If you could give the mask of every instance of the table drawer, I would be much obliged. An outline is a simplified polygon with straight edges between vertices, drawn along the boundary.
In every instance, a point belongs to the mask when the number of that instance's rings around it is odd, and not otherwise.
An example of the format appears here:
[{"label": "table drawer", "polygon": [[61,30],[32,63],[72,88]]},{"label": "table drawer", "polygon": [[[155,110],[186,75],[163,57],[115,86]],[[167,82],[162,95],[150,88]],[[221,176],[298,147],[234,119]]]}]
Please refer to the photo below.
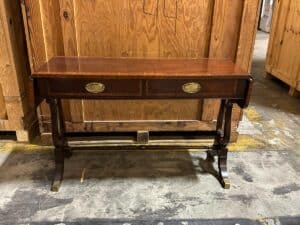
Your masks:
[{"label": "table drawer", "polygon": [[229,80],[202,79],[188,80],[172,79],[162,80],[156,79],[158,80],[150,80],[146,82],[146,95],[156,97],[154,96],[167,97],[181,97],[186,98],[197,97],[220,98],[225,97],[240,98],[244,98],[245,90],[247,87],[247,80],[227,79]]},{"label": "table drawer", "polygon": [[[47,93],[44,93],[44,95],[52,96],[71,97],[83,97],[81,98],[89,97],[93,98],[112,97],[127,97],[142,96],[142,82],[138,80],[120,79],[58,79],[50,79],[42,81],[45,85],[39,86],[47,90]],[[44,92],[42,89],[40,92]]]}]

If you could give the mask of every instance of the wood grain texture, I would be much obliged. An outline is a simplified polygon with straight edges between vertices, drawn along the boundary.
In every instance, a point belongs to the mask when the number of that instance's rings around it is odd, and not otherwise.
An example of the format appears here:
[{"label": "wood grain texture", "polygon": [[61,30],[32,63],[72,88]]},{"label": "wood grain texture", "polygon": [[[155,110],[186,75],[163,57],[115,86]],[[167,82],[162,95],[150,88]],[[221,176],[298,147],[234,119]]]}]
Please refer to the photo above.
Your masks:
[{"label": "wood grain texture", "polygon": [[[77,39],[75,21],[74,16],[75,16],[73,0],[59,0],[60,8],[60,14],[62,30],[62,34],[64,50],[65,56],[78,56]],[[83,117],[82,100],[66,100],[62,102],[65,116],[66,121],[79,122],[83,122]]]},{"label": "wood grain texture", "polygon": [[104,78],[135,79],[150,78],[159,79],[174,78],[179,77],[180,79],[207,78],[207,79],[219,77],[223,79],[243,79],[249,77],[249,73],[234,64],[231,60],[225,59],[212,59],[204,58],[200,59],[172,58],[146,58],[124,57],[120,58],[104,57],[54,57],[44,64],[37,70],[32,73],[32,78],[70,78]]},{"label": "wood grain texture", "polygon": [[[183,100],[179,101],[169,100],[159,100],[160,105],[157,107],[157,101],[153,100],[134,100],[136,101],[128,100],[113,100],[115,101],[102,100],[94,101],[90,100],[84,102],[86,109],[90,109],[85,111],[85,120],[88,121],[107,120],[111,121],[116,120],[189,120],[189,118],[197,118],[200,112],[201,108],[201,103],[197,100]],[[97,106],[95,105],[96,101],[99,105],[103,106],[101,112],[96,112],[93,110]],[[177,107],[178,103],[180,103],[181,107]],[[136,112],[135,109],[140,109]],[[125,107],[128,110],[124,110]],[[114,107],[117,105],[118,107]]]},{"label": "wood grain texture", "polygon": [[16,74],[16,66],[13,61],[14,59],[14,49],[12,45],[12,39],[11,33],[13,32],[12,27],[9,26],[10,22],[12,22],[11,16],[11,10],[5,1],[1,1],[0,6],[0,45],[1,49],[0,60],[0,81],[2,85],[3,96],[18,96],[20,93],[19,85]]},{"label": "wood grain texture", "polygon": [[[252,60],[254,44],[256,33],[257,26],[259,15],[260,4],[260,0],[246,0],[242,3],[237,1],[234,3],[238,10],[235,12],[239,12],[235,15],[236,19],[231,18],[232,21],[240,21],[240,29],[237,22],[234,26],[235,31],[231,34],[233,39],[238,38],[238,42],[237,49],[233,49],[236,53],[236,56],[231,52],[231,59],[244,70],[250,72]],[[214,24],[217,24],[213,29],[211,43],[211,50],[210,52],[211,56],[216,56],[224,54],[223,57],[226,57],[226,51],[228,56],[230,55],[228,50],[223,49],[224,50],[219,49],[220,43],[219,39],[222,34],[222,31],[217,29],[224,29],[220,27],[222,23],[215,20],[222,18],[222,14],[219,7],[223,8],[222,12],[226,12],[230,11],[222,1],[217,1],[215,7],[215,15],[219,15],[221,17],[214,18]],[[203,105],[204,111],[202,115],[202,119],[207,121],[216,119],[220,101],[216,100],[206,100]],[[238,108],[233,108],[234,115],[240,114],[240,116],[233,117],[233,120],[239,120],[242,115],[242,111]],[[226,33],[222,35],[228,35],[227,30],[229,29],[225,29]],[[230,43],[223,43],[229,47]],[[238,37],[234,37],[234,35],[239,35]],[[217,36],[213,34],[216,32]],[[242,10],[242,14],[238,13],[241,12]]]},{"label": "wood grain texture", "polygon": [[245,0],[243,10],[239,39],[237,52],[236,59],[236,64],[240,66],[243,70],[250,72],[252,63],[253,53],[256,35],[257,26],[259,17],[261,0]]},{"label": "wood grain texture", "polygon": [[0,96],[1,108],[1,125],[0,129],[4,130],[24,132],[30,132],[28,128],[28,123],[34,123],[32,115],[34,115],[33,104],[33,92],[30,92],[30,88],[32,83],[30,79],[30,71],[24,38],[23,23],[20,12],[22,11],[19,3],[15,1],[4,0],[0,2],[0,49],[1,47],[0,56],[0,81],[1,91]]},{"label": "wood grain texture", "polygon": [[46,44],[45,40],[43,27],[44,25],[42,19],[42,13],[39,0],[25,0],[26,15],[23,16],[27,18],[27,23],[26,23],[28,30],[29,38],[29,43],[27,43],[29,49],[30,49],[32,60],[33,65],[32,66],[33,69],[36,69],[47,60],[46,51]]},{"label": "wood grain texture", "polygon": [[[223,0],[215,0],[212,26],[209,53],[209,57],[214,58],[228,58],[235,62],[237,51],[238,41],[240,33],[241,20],[244,6],[244,1],[238,0],[229,1]],[[203,103],[203,107],[202,120],[207,121],[216,120],[218,113],[220,102],[220,100],[205,100]]]},{"label": "wood grain texture", "polygon": [[7,113],[5,101],[3,94],[3,91],[1,83],[0,85],[0,120],[7,120]]},{"label": "wood grain texture", "polygon": [[286,83],[290,86],[290,92],[293,96],[298,91],[300,91],[300,59],[299,55],[300,47],[300,26],[299,21],[300,17],[299,13],[300,9],[300,4],[296,1],[292,1],[275,1],[274,17],[271,28],[269,45],[266,63],[266,71],[276,77],[280,79]]}]

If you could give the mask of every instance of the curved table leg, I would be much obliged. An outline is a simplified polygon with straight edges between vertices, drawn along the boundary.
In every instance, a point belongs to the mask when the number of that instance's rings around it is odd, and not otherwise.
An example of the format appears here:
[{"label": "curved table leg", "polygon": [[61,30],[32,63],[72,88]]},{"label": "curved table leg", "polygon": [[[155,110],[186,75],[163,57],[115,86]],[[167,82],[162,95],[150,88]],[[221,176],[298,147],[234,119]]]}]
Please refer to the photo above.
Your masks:
[{"label": "curved table leg", "polygon": [[53,180],[51,188],[51,191],[55,191],[55,192],[59,191],[60,186],[63,179],[64,167],[65,149],[64,126],[64,122],[62,112],[61,103],[60,99],[48,99],[47,101],[49,104],[51,113],[52,131],[52,135],[53,143],[55,147],[54,151],[55,155],[55,171]]},{"label": "curved table leg", "polygon": [[217,132],[218,132],[213,149],[217,152],[218,158],[218,163],[219,175],[220,183],[222,184],[223,188],[228,189],[230,188],[230,183],[228,175],[227,166],[227,158],[228,150],[227,146],[230,141],[231,129],[231,122],[233,103],[227,100],[222,100],[222,101],[218,118],[217,127]]},{"label": "curved table leg", "polygon": [[53,181],[51,187],[51,191],[56,192],[58,192],[61,185],[62,179],[63,181],[64,166],[64,162],[56,162],[55,165],[55,169]]},{"label": "curved table leg", "polygon": [[221,150],[220,151],[218,158],[218,166],[219,170],[220,182],[224,189],[229,189],[230,187],[230,181],[228,176],[227,165],[227,154],[228,150],[229,149],[225,148]]}]

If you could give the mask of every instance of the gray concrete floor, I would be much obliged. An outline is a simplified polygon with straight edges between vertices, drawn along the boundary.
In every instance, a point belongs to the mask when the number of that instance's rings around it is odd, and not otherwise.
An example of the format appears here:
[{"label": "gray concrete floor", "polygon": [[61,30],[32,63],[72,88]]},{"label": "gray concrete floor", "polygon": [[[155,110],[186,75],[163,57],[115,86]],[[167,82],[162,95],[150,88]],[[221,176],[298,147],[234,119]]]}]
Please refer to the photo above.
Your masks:
[{"label": "gray concrete floor", "polygon": [[300,147],[300,108],[299,99],[288,96],[288,88],[278,80],[264,80],[263,71],[267,42],[267,34],[258,33],[254,57],[253,72],[256,80],[251,105],[246,111],[239,129],[241,134],[238,142],[230,147],[229,168],[232,186],[229,191],[221,188],[216,177],[216,172],[212,165],[204,160],[205,156],[203,152],[185,151],[187,152],[137,151],[128,152],[120,151],[110,152],[106,151],[85,153],[76,151],[71,159],[66,161],[64,182],[59,193],[49,192],[54,163],[51,149],[39,146],[25,145],[10,143],[3,145],[0,155],[0,224],[58,224],[149,225],[258,225],[300,225]]}]

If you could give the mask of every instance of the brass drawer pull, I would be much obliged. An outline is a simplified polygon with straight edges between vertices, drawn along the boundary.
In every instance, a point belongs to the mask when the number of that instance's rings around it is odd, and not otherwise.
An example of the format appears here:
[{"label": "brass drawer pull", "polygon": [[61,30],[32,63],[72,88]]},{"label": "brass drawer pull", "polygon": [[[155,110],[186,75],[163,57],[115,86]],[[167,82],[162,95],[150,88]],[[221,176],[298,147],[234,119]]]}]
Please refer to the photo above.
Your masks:
[{"label": "brass drawer pull", "polygon": [[89,83],[85,85],[85,87],[86,91],[87,91],[94,94],[100,93],[104,92],[105,88],[105,85],[103,83],[93,82],[91,83]]},{"label": "brass drawer pull", "polygon": [[182,86],[182,89],[185,93],[192,94],[198,93],[201,89],[201,85],[199,83],[193,82],[189,82],[191,83],[187,83]]}]

